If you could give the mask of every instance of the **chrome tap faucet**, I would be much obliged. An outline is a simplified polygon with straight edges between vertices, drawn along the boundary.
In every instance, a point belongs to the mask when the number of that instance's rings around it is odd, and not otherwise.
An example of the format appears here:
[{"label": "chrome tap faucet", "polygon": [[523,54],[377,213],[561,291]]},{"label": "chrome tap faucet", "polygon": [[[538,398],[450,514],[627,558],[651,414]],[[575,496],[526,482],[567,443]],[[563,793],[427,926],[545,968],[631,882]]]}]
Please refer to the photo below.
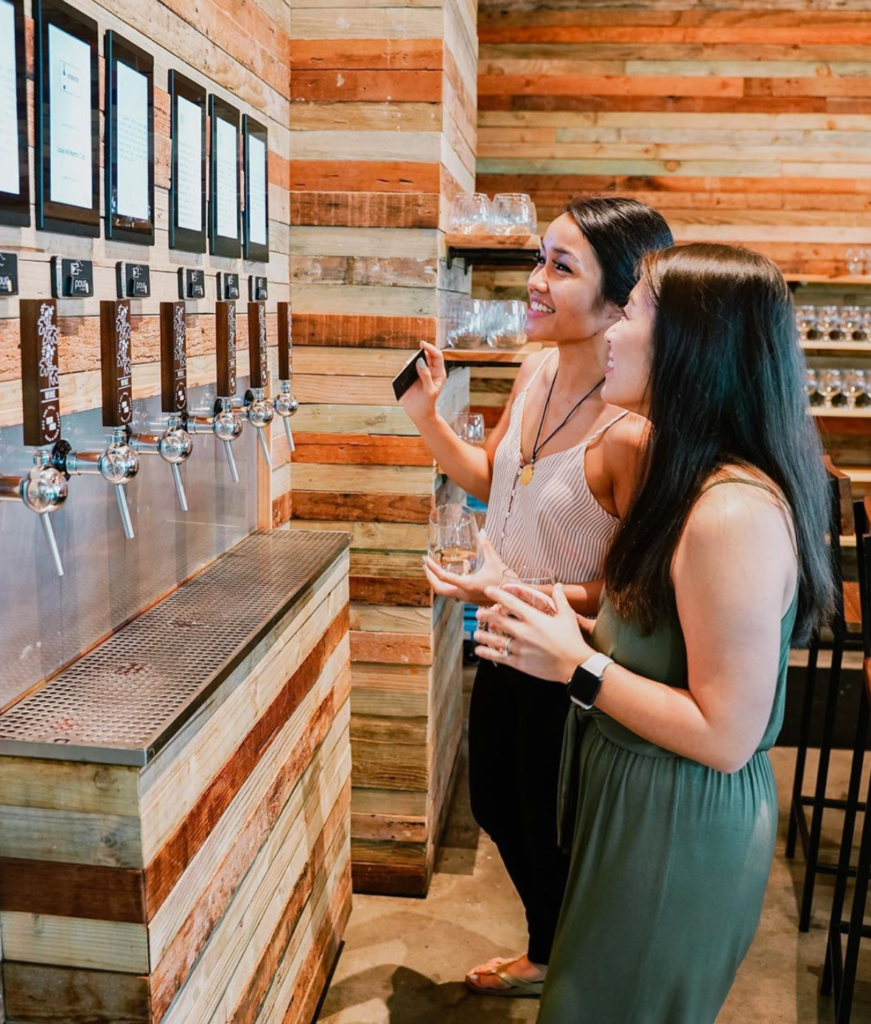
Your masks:
[{"label": "chrome tap faucet", "polygon": [[236,484],[240,480],[231,444],[242,434],[243,423],[233,403],[236,390],[236,325],[235,302],[217,301],[216,306],[217,397],[212,415],[192,415],[186,412],[182,416],[182,425],[190,434],[212,434],[223,443],[232,480]]},{"label": "chrome tap faucet", "polygon": [[112,429],[108,445],[102,449],[74,451],[67,441],[60,439],[55,445],[52,456],[52,464],[68,478],[74,476],[100,475],[114,489],[125,537],[130,541],[135,536],[126,495],[126,486],[138,473],[140,467],[139,456],[127,441],[133,412],[130,301],[126,300],[100,302],[102,402],[103,425]]},{"label": "chrome tap faucet", "polygon": [[267,466],[272,467],[272,461],[265,431],[274,418],[273,404],[266,396],[266,388],[268,376],[266,309],[265,302],[248,302],[248,318],[250,365],[250,387],[245,396],[243,409],[248,421],[256,430],[260,448]]},{"label": "chrome tap faucet", "polygon": [[68,485],[63,475],[50,464],[50,452],[38,447],[34,453],[34,466],[26,476],[0,475],[0,500],[19,500],[31,511],[38,515],[43,528],[46,542],[55,565],[57,575],[63,577],[64,571],[51,520],[50,515],[60,507],[68,496]]},{"label": "chrome tap faucet", "polygon": [[278,348],[279,392],[273,400],[274,413],[282,419],[290,453],[296,450],[289,418],[298,411],[299,403],[292,393],[292,344],[290,303],[280,302],[278,306]]},{"label": "chrome tap faucet", "polygon": [[191,436],[182,424],[187,405],[186,334],[185,306],[183,302],[161,302],[160,307],[161,354],[161,394],[162,412],[171,414],[163,433],[134,433],[128,429],[128,439],[131,446],[138,454],[157,454],[170,466],[179,506],[182,513],[189,510],[180,467],[191,455],[194,447]]},{"label": "chrome tap faucet", "polygon": [[20,323],[24,445],[34,448],[33,467],[25,476],[0,475],[0,501],[21,501],[25,507],[39,516],[49,550],[58,576],[64,576],[64,571],[50,516],[64,503],[68,494],[67,480],[50,463],[50,446],[60,438],[61,428],[59,400],[58,334],[56,301],[52,300],[32,300],[22,299],[20,303]]}]

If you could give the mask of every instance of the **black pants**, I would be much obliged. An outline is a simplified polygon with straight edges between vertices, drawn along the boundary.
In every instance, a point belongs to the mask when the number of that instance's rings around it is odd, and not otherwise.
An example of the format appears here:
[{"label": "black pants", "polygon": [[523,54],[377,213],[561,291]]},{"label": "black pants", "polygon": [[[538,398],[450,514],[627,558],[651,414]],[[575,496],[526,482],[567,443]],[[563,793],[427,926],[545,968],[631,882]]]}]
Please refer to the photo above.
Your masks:
[{"label": "black pants", "polygon": [[529,930],[528,958],[535,963],[548,964],[567,880],[569,860],[557,847],[557,790],[563,730],[570,705],[564,684],[543,681],[510,668],[482,660],[478,669],[471,699],[469,733],[469,769],[472,813],[480,826],[493,839],[523,903]]}]

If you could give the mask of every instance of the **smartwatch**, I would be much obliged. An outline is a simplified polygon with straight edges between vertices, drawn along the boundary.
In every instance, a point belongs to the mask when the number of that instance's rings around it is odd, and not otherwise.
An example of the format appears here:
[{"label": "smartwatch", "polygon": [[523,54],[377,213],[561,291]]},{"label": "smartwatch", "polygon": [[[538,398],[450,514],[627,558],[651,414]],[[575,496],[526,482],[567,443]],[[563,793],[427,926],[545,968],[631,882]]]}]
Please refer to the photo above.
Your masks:
[{"label": "smartwatch", "polygon": [[592,710],[601,688],[604,674],[607,667],[614,663],[612,659],[603,653],[596,653],[587,659],[577,667],[568,682],[568,694],[572,702],[585,710]]}]

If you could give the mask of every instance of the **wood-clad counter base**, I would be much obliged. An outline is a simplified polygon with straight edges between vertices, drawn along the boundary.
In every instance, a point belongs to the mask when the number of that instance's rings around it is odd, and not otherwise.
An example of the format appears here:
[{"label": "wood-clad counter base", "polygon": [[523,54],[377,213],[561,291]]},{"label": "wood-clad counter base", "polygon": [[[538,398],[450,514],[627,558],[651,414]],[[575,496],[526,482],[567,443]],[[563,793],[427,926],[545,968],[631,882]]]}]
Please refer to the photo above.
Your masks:
[{"label": "wood-clad counter base", "polygon": [[[310,1024],[350,912],[350,707],[348,538],[337,533],[256,533],[0,719],[0,920],[6,1019],[20,1024]],[[200,662],[201,678],[184,685],[194,662]],[[114,712],[125,701],[130,709],[126,725]],[[75,690],[64,678],[78,668]],[[167,664],[178,669],[178,679],[159,667]],[[69,742],[51,745],[65,731]]]}]

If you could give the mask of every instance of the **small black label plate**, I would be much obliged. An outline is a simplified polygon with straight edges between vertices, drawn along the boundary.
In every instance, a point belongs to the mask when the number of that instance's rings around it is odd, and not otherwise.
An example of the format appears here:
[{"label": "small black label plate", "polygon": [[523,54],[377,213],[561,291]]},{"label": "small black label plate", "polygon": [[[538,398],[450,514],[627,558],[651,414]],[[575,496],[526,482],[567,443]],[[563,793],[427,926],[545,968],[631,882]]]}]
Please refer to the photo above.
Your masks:
[{"label": "small black label plate", "polygon": [[51,257],[51,274],[52,294],[54,298],[88,298],[94,295],[93,261]]},{"label": "small black label plate", "polygon": [[217,296],[219,300],[234,301],[240,298],[239,273],[227,273],[219,272],[217,275]]},{"label": "small black label plate", "polygon": [[253,302],[266,300],[268,297],[268,278],[261,276],[255,276],[249,276],[249,301]]},{"label": "small black label plate", "polygon": [[18,275],[18,258],[16,254],[0,252],[0,298],[8,297],[18,295],[19,288]]},{"label": "small black label plate", "polygon": [[139,299],[147,298],[151,296],[150,275],[150,267],[146,264],[119,262],[116,265],[116,278],[118,298]]},{"label": "small black label plate", "polygon": [[205,272],[201,269],[179,268],[179,299],[202,299],[206,298],[205,279]]}]

